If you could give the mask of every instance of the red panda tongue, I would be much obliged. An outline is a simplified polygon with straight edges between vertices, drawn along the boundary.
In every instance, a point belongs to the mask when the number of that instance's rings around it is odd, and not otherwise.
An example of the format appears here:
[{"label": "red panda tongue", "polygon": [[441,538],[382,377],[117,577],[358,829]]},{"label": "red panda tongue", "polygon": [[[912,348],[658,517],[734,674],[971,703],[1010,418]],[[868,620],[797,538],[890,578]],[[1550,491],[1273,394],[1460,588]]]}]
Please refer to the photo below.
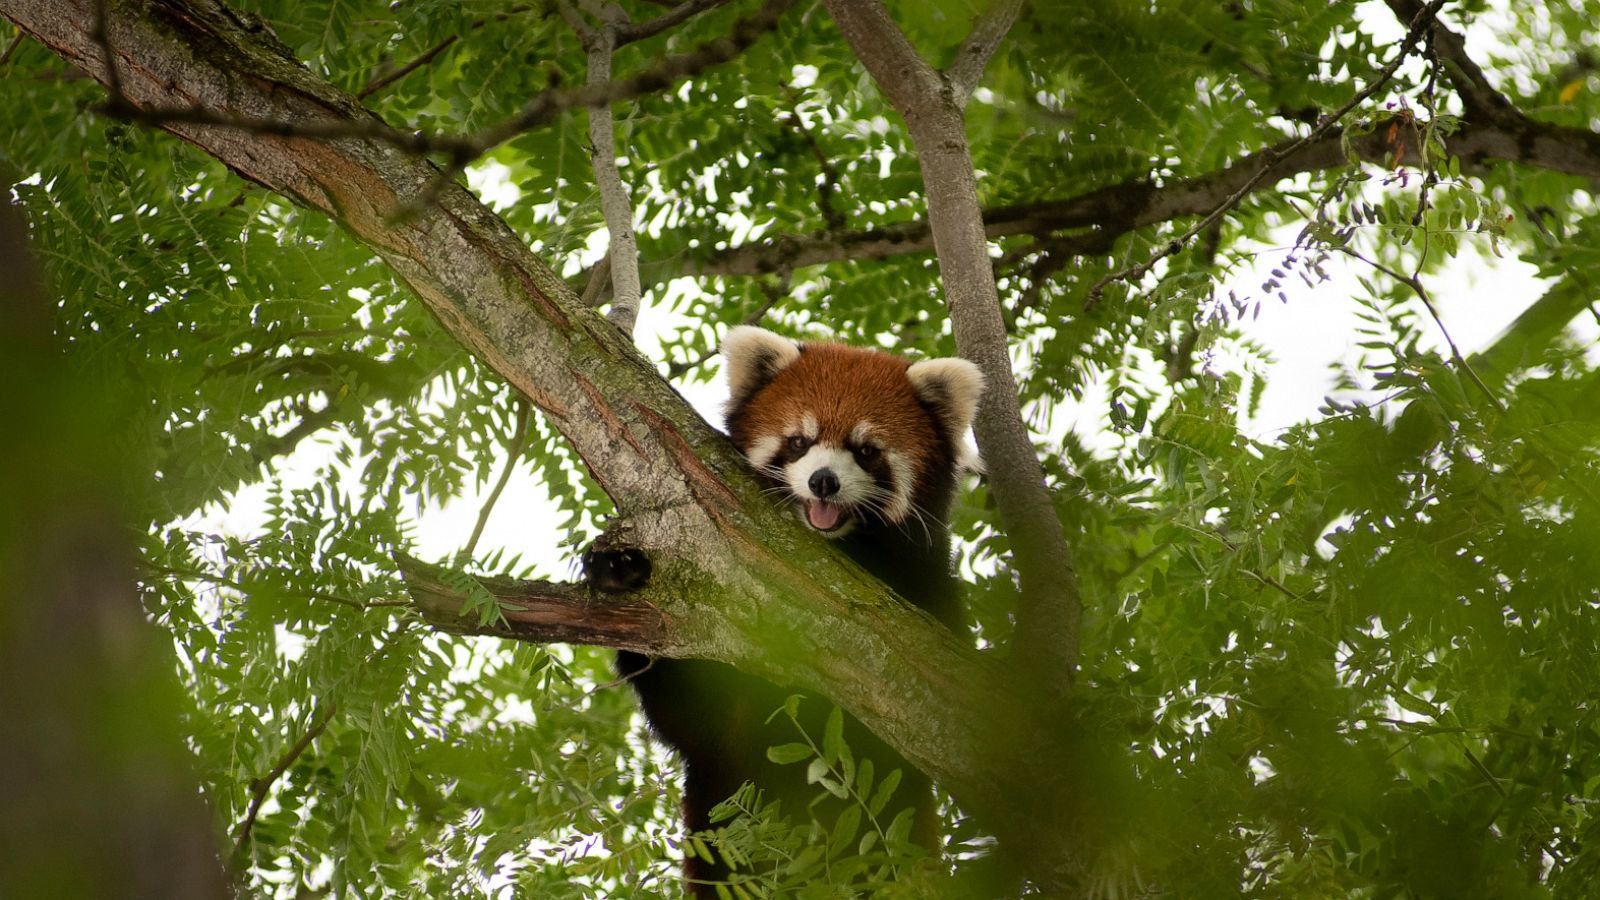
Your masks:
[{"label": "red panda tongue", "polygon": [[805,512],[807,520],[812,527],[820,531],[829,531],[837,527],[843,517],[843,509],[840,505],[821,500],[808,500],[805,504]]}]

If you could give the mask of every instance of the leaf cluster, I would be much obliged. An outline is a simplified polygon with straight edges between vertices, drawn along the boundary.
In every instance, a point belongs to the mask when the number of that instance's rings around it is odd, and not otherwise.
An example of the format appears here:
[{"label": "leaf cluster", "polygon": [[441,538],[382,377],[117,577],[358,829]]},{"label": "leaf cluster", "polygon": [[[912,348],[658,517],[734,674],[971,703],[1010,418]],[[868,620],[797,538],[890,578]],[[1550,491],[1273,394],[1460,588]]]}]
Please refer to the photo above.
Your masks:
[{"label": "leaf cluster", "polygon": [[[1087,729],[1136,786],[1085,878],[1099,893],[1197,896],[1587,896],[1600,871],[1597,607],[1600,603],[1600,379],[1583,314],[1600,274],[1593,186],[1561,173],[1448,157],[1448,134],[1461,123],[1433,60],[1422,59],[1363,110],[1349,135],[1414,128],[1421,166],[1349,162],[1253,193],[1196,246],[1088,308],[1087,290],[1103,273],[1144,260],[1188,226],[1184,220],[1142,228],[1087,256],[1060,249],[1093,229],[1005,235],[991,245],[1024,403],[1086,600],[1077,698]],[[651,742],[606,654],[591,648],[511,646],[431,632],[406,606],[393,554],[416,551],[424,517],[494,482],[519,430],[513,392],[448,337],[368,248],[171,139],[91,114],[100,90],[30,41],[4,67],[0,167],[55,289],[65,350],[123,413],[103,433],[137,471],[142,603],[170,638],[188,699],[189,745],[250,890],[265,896],[676,896],[675,855],[717,852],[764,863],[750,895],[935,894],[983,863],[988,837],[947,803],[950,860],[911,856],[901,818],[882,819],[898,778],[855,756],[836,727],[770,749],[772,762],[806,767],[820,795],[844,806],[827,824],[782,822],[750,788],[731,798],[718,836],[685,836],[677,824],[676,763]],[[1346,1],[1030,3],[968,110],[968,135],[985,205],[999,207],[1201,175],[1295,135],[1364,85],[1391,52]],[[643,262],[673,275],[715,267],[719,251],[788,237],[840,237],[922,218],[924,190],[909,139],[820,7],[802,7],[735,61],[614,110]],[[367,95],[368,106],[405,128],[464,133],[503,121],[544,88],[583,81],[583,48],[545,4],[254,0],[248,4],[306,64],[355,92],[435,55]],[[656,284],[644,305],[668,313],[658,363],[697,363],[727,326],[757,317],[771,327],[937,356],[954,353],[931,253],[790,269],[776,252],[762,277],[708,275]],[[500,146],[471,175],[496,189],[499,215],[569,277],[593,262],[603,229],[580,110]],[[1512,103],[1544,121],[1589,128],[1600,113],[1596,19],[1579,4],[1463,4],[1458,23],[1491,13],[1517,35],[1478,60]],[[1268,438],[1250,436],[1272,353],[1249,330],[1262,302],[1346,304],[1362,323],[1329,400],[1307,422]],[[1529,261],[1552,286],[1536,310],[1491,345],[1450,352],[1426,303],[1459,310],[1443,279],[1463,258],[1485,254]],[[982,482],[953,511],[976,640],[995,657],[1010,652],[1015,623],[1010,547]],[[534,414],[511,465],[553,500],[550,534],[589,538],[612,506],[550,425]],[[929,58],[949,52],[975,11],[968,2],[895,3],[890,12]],[[725,33],[750,4],[727,3],[618,54],[619,74]],[[532,571],[530,542],[478,552],[460,582],[485,618],[499,614],[473,576]],[[1357,275],[1351,296],[1329,287],[1341,266]],[[715,365],[695,364],[683,384],[711,380]],[[629,2],[636,21],[660,4]]]}]

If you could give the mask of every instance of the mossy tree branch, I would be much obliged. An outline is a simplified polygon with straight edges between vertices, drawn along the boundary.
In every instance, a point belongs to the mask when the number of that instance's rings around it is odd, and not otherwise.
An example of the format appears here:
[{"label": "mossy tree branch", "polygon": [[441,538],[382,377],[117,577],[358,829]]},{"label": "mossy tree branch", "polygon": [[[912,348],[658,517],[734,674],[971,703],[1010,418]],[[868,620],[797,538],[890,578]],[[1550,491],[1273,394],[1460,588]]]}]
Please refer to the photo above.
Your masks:
[{"label": "mossy tree branch", "polygon": [[[1300,173],[1343,167],[1351,154],[1362,160],[1383,165],[1410,164],[1420,159],[1409,129],[1400,130],[1393,141],[1383,128],[1355,136],[1337,128],[1289,153],[1297,138],[1287,138],[1205,174],[1162,181],[1137,179],[1054,200],[986,207],[981,213],[987,239],[1029,236],[1076,255],[1110,254],[1116,240],[1137,229],[1210,212],[1246,183],[1268,158],[1276,160],[1265,176],[1241,196],[1272,190],[1284,180]],[[873,260],[933,252],[936,244],[926,218],[871,229],[813,234],[781,234],[720,250],[698,259],[673,257],[644,262],[641,268],[642,283],[648,287],[677,277],[751,276],[851,260]],[[1481,172],[1497,161],[1600,180],[1600,135],[1576,128],[1521,117],[1515,124],[1477,120],[1469,115],[1456,131],[1442,138],[1446,152],[1461,159],[1463,172]],[[574,278],[581,284],[587,271]]]},{"label": "mossy tree branch", "polygon": [[[410,151],[362,131],[386,127],[357,101],[296,61],[269,33],[215,0],[109,3],[102,41],[95,0],[0,0],[0,14],[102,83],[108,83],[105,46],[113,47],[121,95],[129,105],[155,107],[181,102],[232,121],[306,122],[322,126],[320,135],[167,119],[159,125],[260,185],[337,221],[380,254],[454,337],[530,400],[573,448],[620,513],[612,537],[649,553],[656,573],[648,587],[630,600],[588,598],[580,588],[547,586],[512,602],[505,619],[524,629],[506,636],[530,640],[578,640],[723,661],[775,681],[828,695],[947,788],[968,808],[999,823],[1024,821],[1010,805],[1036,805],[1048,761],[1019,751],[1038,742],[996,742],[995,737],[1026,726],[993,700],[1004,684],[985,660],[766,501],[733,448],[673,392],[621,332],[590,309],[498,218],[453,181],[408,216],[396,216],[437,185],[438,168]],[[452,602],[436,576],[407,563],[420,610],[438,620]],[[1029,843],[1041,848],[1053,830],[1034,821]],[[1067,847],[1039,855],[1041,867],[1056,868]]]},{"label": "mossy tree branch", "polygon": [[1013,21],[1021,5],[1010,0],[995,0],[957,56],[955,74],[937,70],[921,57],[878,0],[826,0],[832,18],[882,92],[904,120],[917,153],[927,201],[929,227],[939,259],[941,279],[958,350],[981,369],[987,382],[974,429],[989,472],[991,491],[1010,542],[1021,588],[1017,606],[1018,653],[1029,682],[1056,696],[1065,696],[1073,678],[1082,610],[1069,548],[1029,432],[1023,421],[1010,356],[965,127],[963,108],[985,62]]}]

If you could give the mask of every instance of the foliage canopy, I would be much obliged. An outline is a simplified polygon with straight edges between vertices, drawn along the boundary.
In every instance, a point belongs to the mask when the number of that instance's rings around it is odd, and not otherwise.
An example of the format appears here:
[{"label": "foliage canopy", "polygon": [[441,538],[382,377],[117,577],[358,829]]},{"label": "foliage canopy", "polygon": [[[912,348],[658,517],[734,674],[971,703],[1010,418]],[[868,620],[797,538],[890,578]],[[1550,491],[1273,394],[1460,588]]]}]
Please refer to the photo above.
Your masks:
[{"label": "foliage canopy", "polygon": [[[1149,259],[1195,220],[1166,188],[1189,184],[1209,209],[1208,178],[1246,156],[1302,135],[1376,76],[1407,23],[1381,4],[1283,0],[1032,3],[991,62],[966,120],[982,201],[1001,228],[991,245],[1024,404],[1071,547],[1085,609],[1076,704],[1147,797],[1090,873],[1099,891],[1197,896],[1583,896],[1600,875],[1600,495],[1600,375],[1582,323],[1600,276],[1598,19],[1586,4],[1448,3],[1444,23],[1468,36],[1478,82],[1438,34],[1330,139],[1338,151],[1265,182],[1145,280],[1090,294],[1106,273]],[[649,746],[628,692],[611,682],[608,650],[458,637],[435,631],[410,609],[393,554],[415,550],[425,512],[494,486],[507,455],[549,494],[569,551],[596,535],[611,504],[552,428],[437,323],[367,246],[163,133],[93,113],[105,91],[39,44],[23,40],[1,69],[0,173],[28,218],[74,365],[105,385],[105,438],[136,468],[142,602],[175,646],[190,748],[252,890],[265,895],[586,896],[677,893],[674,762]],[[741,320],[931,355],[953,355],[910,139],[820,5],[803,3],[734,60],[614,108],[623,179],[631,186],[649,308],[671,311],[656,361],[685,385],[711,380],[717,336]],[[551,85],[583,83],[586,54],[566,21],[541,4],[250,0],[235,7],[262,18],[297,57],[402,128],[463,134],[502,122]],[[508,225],[581,288],[605,229],[581,108],[496,147],[474,170]],[[1363,324],[1336,392],[1307,422],[1265,439],[1247,435],[1269,353],[1248,336],[1256,305],[1352,304]],[[1534,264],[1549,290],[1493,345],[1452,352],[1433,316],[1456,259],[1480,253]],[[731,843],[784,862],[763,889],[827,897],[891,824],[852,819],[849,837],[774,831],[757,813],[739,818]],[[980,484],[955,514],[976,634],[1000,656],[1013,639],[1008,543]],[[1498,124],[1475,93],[1487,80],[1520,112],[1590,148],[1588,159],[1455,148]],[[726,34],[750,4],[726,3],[617,52],[619,75]],[[979,5],[891,2],[891,14],[927,58],[947,62]],[[474,575],[532,574],[527,544],[477,553],[464,533],[453,566],[485,617],[495,610]],[[247,532],[215,532],[201,516],[265,485],[267,511]],[[922,862],[887,892],[940,897],[969,865]],[[779,755],[839,768],[848,751],[799,734]],[[951,847],[980,857],[983,833],[951,806]],[[1065,403],[1107,388],[1107,414],[1066,422]],[[1333,295],[1323,272],[1343,267],[1359,275],[1355,295]],[[1150,197],[1178,204],[1177,218],[1150,213]],[[622,3],[641,22],[663,7]],[[830,768],[823,788],[856,789]]]}]

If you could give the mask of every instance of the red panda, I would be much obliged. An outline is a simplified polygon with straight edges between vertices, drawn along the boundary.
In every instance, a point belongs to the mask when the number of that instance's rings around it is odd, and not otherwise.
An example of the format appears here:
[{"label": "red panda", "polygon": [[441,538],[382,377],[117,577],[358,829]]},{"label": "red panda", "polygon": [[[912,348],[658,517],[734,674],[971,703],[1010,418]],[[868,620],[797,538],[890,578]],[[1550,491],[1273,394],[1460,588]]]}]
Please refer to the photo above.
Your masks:
[{"label": "red panda", "polygon": [[[881,351],[826,343],[797,343],[759,327],[732,328],[722,346],[730,392],[726,420],[728,434],[762,480],[788,503],[808,527],[839,542],[839,547],[898,594],[955,630],[962,627],[957,581],[952,570],[948,515],[960,469],[977,464],[965,444],[984,382],[971,362],[952,358],[913,362]],[[806,781],[805,766],[777,766],[767,760],[766,749],[799,738],[787,716],[771,716],[792,692],[710,661],[655,659],[625,651],[618,653],[618,673],[632,681],[653,732],[679,754],[685,767],[684,816],[689,831],[711,829],[710,810],[750,780],[790,818],[830,813],[813,805],[818,789]],[[849,720],[845,737],[857,758],[872,759],[880,778],[898,767],[903,777],[883,824],[900,809],[914,809],[913,837],[930,850],[937,831],[929,780],[858,724]],[[688,855],[684,871],[696,896],[716,897],[714,885],[734,875],[729,866]],[[802,705],[801,725],[818,740],[830,706],[813,697]],[[626,561],[590,561],[591,571],[610,583],[627,583],[610,569]]]}]

